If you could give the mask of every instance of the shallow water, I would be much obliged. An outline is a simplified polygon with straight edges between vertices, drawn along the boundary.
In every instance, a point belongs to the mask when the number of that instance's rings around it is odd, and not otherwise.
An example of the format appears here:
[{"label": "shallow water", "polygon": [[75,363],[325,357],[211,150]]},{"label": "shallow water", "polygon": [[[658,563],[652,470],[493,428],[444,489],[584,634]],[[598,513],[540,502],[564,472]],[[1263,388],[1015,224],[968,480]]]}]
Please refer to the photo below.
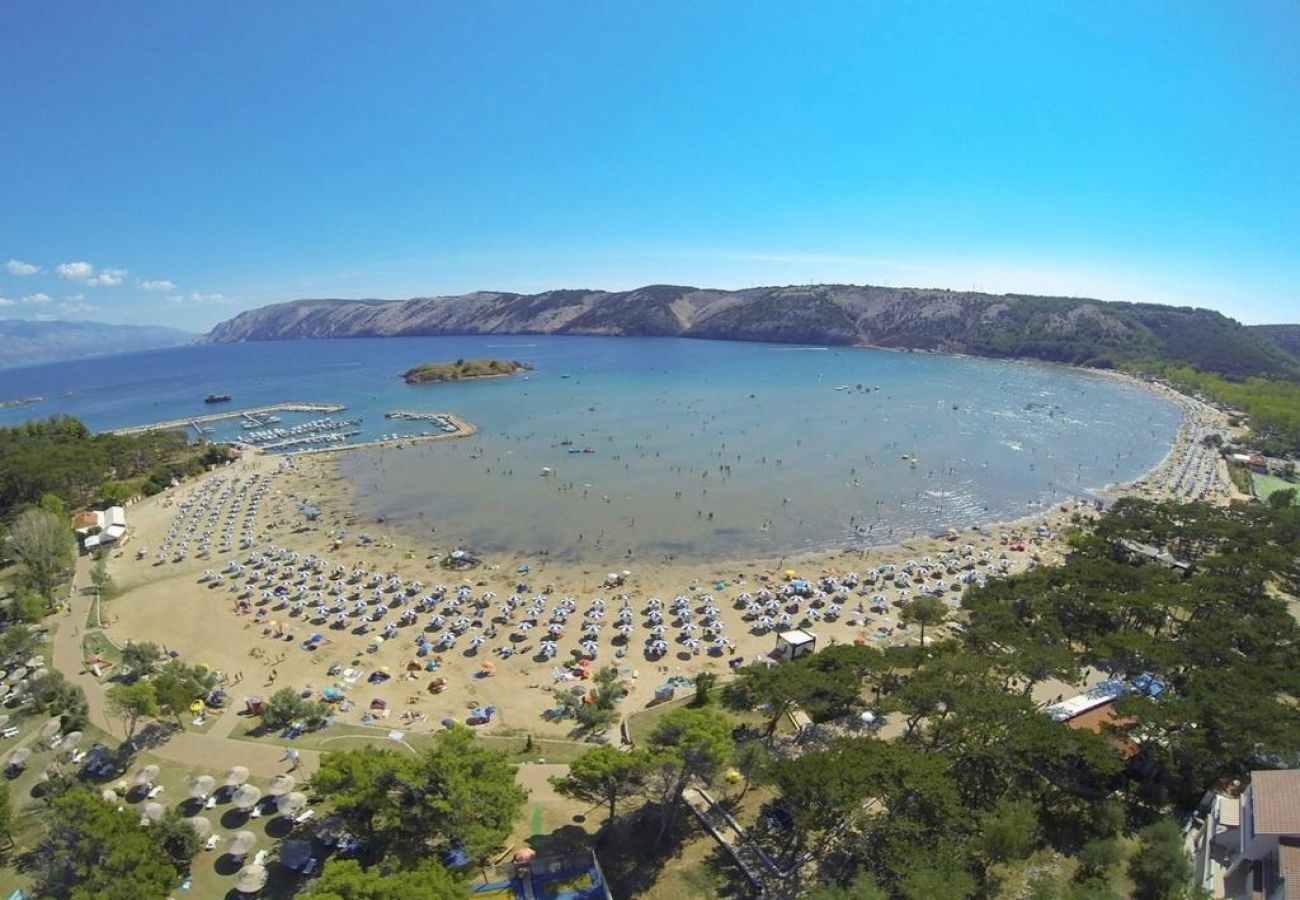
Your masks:
[{"label": "shallow water", "polygon": [[[390,409],[452,411],[480,426],[475,437],[388,450],[358,450],[343,456],[341,469],[359,486],[361,511],[426,534],[434,527],[438,544],[459,543],[479,550],[594,558],[735,557],[894,541],[944,528],[1025,515],[1052,503],[1139,476],[1163,458],[1180,422],[1176,406],[1136,386],[1051,366],[875,350],[665,339],[553,337],[439,337],[427,338],[260,343],[169,350],[0,372],[0,396],[45,395],[44,403],[0,412],[0,423],[63,412],[79,415],[92,427],[104,428],[211,413],[201,398],[208,392],[231,393],[235,409],[290,400],[345,403],[341,418],[363,417],[360,440],[427,427],[382,418]],[[520,359],[537,367],[528,376],[460,384],[408,386],[397,375],[413,363],[480,356]],[[215,426],[215,438],[239,436],[238,422]],[[284,413],[282,427],[311,417]]]}]

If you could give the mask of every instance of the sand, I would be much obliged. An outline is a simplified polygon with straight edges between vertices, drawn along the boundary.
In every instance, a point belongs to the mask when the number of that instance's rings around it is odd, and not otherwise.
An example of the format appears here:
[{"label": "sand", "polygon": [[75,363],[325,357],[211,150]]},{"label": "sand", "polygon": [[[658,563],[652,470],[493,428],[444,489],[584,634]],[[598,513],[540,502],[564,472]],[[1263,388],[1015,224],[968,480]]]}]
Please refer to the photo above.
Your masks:
[{"label": "sand", "polygon": [[[597,597],[609,604],[595,665],[619,665],[630,689],[623,712],[644,708],[668,679],[709,670],[724,674],[734,659],[752,660],[774,649],[773,632],[757,633],[736,603],[738,595],[786,585],[788,570],[807,580],[956,555],[959,569],[987,576],[1060,562],[1065,551],[1062,532],[1097,513],[1091,504],[1073,500],[1025,519],[964,530],[954,538],[926,538],[863,550],[832,550],[783,558],[639,564],[616,586],[605,584],[610,571],[601,564],[496,555],[466,572],[448,571],[442,563],[452,549],[355,517],[352,486],[338,473],[336,453],[297,456],[291,467],[280,457],[248,452],[242,460],[130,508],[130,540],[111,560],[110,573],[123,593],[109,605],[107,630],[113,641],[148,640],[221,671],[235,705],[286,686],[318,694],[325,687],[340,686],[354,705],[337,720],[359,724],[376,698],[389,706],[374,724],[410,732],[437,730],[445,717],[464,722],[471,707],[496,706],[497,715],[480,729],[562,737],[572,732],[572,722],[550,722],[541,713],[555,704],[549,693],[581,640],[577,620]],[[498,624],[497,636],[472,652],[464,635],[453,650],[430,654],[441,661],[437,673],[405,670],[430,612],[376,647],[373,636],[407,607],[396,607],[368,635],[321,624],[314,625],[273,601],[259,605],[260,585],[248,610],[238,610],[232,583],[200,582],[204,574],[276,549],[327,559],[326,574],[337,565],[423,582],[425,595],[436,585],[496,593],[487,615],[514,592],[527,599],[546,592],[548,615],[562,596],[576,597],[576,609],[553,660],[535,660],[543,626],[509,641],[510,625]],[[247,483],[253,475],[268,486],[255,516],[253,547],[159,562],[154,559],[185,498]],[[1180,497],[1204,491],[1208,502],[1225,503],[1237,496],[1221,460],[1199,444],[1207,430],[1228,430],[1219,411],[1157,386],[1184,405],[1185,421],[1165,461],[1137,483],[1111,487],[1108,496]],[[713,597],[735,652],[692,654],[674,641],[678,628],[668,628],[669,654],[654,661],[644,656],[646,603],[655,596],[667,606],[680,594],[697,610]],[[863,596],[851,591],[838,620],[809,623],[821,646],[864,639],[874,646],[917,641],[917,631],[899,629],[899,591],[880,584]],[[616,656],[614,615],[625,602],[636,612],[635,627],[624,656]],[[228,503],[213,501],[203,515],[215,522],[225,522]],[[354,684],[326,673],[334,664],[360,671]],[[299,644],[315,631],[328,638],[315,651],[303,650]],[[959,590],[942,592],[960,624]],[[368,684],[366,677],[385,666],[392,677],[382,684]],[[873,594],[888,597],[883,612],[870,613]],[[431,695],[427,687],[436,676],[446,680],[443,692]],[[492,650],[509,644],[522,651],[504,659]],[[320,511],[312,522],[299,509],[308,501]],[[480,676],[483,661],[495,664],[494,675]],[[342,530],[348,536],[341,543],[330,536]],[[927,632],[941,638],[945,626]],[[363,532],[374,542],[360,545]]]}]

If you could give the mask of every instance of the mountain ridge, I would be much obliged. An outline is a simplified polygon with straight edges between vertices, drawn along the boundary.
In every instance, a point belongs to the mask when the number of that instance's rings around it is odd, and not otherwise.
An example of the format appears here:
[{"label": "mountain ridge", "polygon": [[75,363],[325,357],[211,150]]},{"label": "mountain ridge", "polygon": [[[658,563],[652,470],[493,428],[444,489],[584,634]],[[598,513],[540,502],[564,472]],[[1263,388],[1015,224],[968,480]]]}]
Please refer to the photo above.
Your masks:
[{"label": "mountain ridge", "polygon": [[55,362],[61,362],[187,344],[196,336],[182,330],[159,326],[122,325],[89,321],[0,319],[0,369]]},{"label": "mountain ridge", "polygon": [[1172,365],[1217,371],[1236,378],[1257,375],[1300,380],[1300,360],[1267,335],[1211,310],[1080,298],[847,285],[762,287],[734,291],[661,284],[618,292],[567,288],[532,294],[489,291],[388,301],[305,298],[245,311],[213,328],[201,341],[213,343],[266,340],[471,334],[552,334],[692,337],[737,340],[854,345],[961,352],[981,356],[1026,358],[1103,368]]}]

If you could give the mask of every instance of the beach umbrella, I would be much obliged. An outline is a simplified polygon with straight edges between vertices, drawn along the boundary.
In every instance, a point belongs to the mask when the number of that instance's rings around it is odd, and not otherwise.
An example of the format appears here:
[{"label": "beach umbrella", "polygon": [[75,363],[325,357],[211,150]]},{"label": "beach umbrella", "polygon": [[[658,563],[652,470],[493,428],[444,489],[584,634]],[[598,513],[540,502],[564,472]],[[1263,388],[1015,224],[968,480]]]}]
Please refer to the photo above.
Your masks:
[{"label": "beach umbrella", "polygon": [[291,816],[300,812],[308,805],[308,798],[304,793],[297,791],[292,791],[277,798],[276,805],[277,810],[281,815]]},{"label": "beach umbrella", "polygon": [[279,862],[290,869],[300,869],[312,855],[312,847],[309,841],[298,839],[286,841],[281,847],[279,853]]},{"label": "beach umbrella", "polygon": [[581,642],[580,647],[586,653],[591,656],[597,655],[599,645],[594,641],[589,640]]},{"label": "beach umbrella", "polygon": [[39,733],[42,739],[49,739],[55,736],[60,731],[62,723],[60,718],[56,717],[48,720],[41,726]]},{"label": "beach umbrella", "polygon": [[268,787],[268,793],[273,796],[279,797],[289,793],[293,788],[296,783],[295,776],[288,774],[277,774],[271,781]]},{"label": "beach umbrella", "polygon": [[268,870],[262,865],[249,865],[240,870],[236,879],[235,888],[238,892],[248,894],[257,893],[265,886],[268,879]]},{"label": "beach umbrella", "polygon": [[231,855],[239,857],[245,856],[255,846],[257,838],[254,832],[247,830],[241,830],[232,836],[229,840],[227,847],[227,852]]},{"label": "beach umbrella", "polygon": [[79,731],[72,731],[63,737],[59,745],[59,749],[66,752],[74,750],[83,738],[83,733]]},{"label": "beach umbrella", "polygon": [[104,802],[114,804],[118,802],[120,798],[116,792],[110,788],[106,788],[101,791],[101,798]]},{"label": "beach umbrella", "polygon": [[27,669],[20,666],[8,674],[7,679],[10,683],[15,683],[21,681],[27,674]]},{"label": "beach umbrella", "polygon": [[190,797],[198,799],[204,799],[211,794],[215,785],[215,779],[209,775],[196,775],[189,778],[187,784],[187,790]]},{"label": "beach umbrella", "polygon": [[136,775],[133,781],[133,785],[137,787],[145,786],[151,784],[159,776],[160,770],[158,765],[150,764],[143,767]]},{"label": "beach umbrella", "polygon": [[233,787],[241,785],[249,778],[249,770],[243,766],[237,765],[228,769],[224,777],[224,785]]},{"label": "beach umbrella", "polygon": [[185,819],[200,840],[206,839],[212,833],[212,824],[210,820],[202,816],[196,816]]},{"label": "beach umbrella", "polygon": [[144,804],[142,811],[143,813],[142,822],[146,821],[156,823],[162,820],[166,813],[166,807],[161,803],[154,801]]},{"label": "beach umbrella", "polygon": [[248,784],[244,784],[237,789],[232,798],[232,802],[236,808],[243,810],[251,809],[259,800],[262,794],[261,790],[256,786]]}]

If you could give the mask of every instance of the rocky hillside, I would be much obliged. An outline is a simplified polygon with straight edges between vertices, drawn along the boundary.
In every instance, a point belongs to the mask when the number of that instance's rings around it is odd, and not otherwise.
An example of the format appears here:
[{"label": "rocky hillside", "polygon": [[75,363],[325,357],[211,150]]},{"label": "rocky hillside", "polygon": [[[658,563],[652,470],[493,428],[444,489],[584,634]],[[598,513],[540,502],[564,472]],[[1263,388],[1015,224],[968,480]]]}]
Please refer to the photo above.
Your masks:
[{"label": "rocky hillside", "polygon": [[1262,375],[1300,379],[1300,361],[1264,335],[1210,310],[1068,298],[838,285],[757,288],[732,292],[659,284],[625,292],[565,290],[529,295],[495,292],[394,301],[300,300],[247,311],[213,329],[207,342],[458,334],[562,334],[666,336],[936,349],[990,356],[1031,358],[1098,367],[1163,363],[1192,366],[1235,376]]}]

